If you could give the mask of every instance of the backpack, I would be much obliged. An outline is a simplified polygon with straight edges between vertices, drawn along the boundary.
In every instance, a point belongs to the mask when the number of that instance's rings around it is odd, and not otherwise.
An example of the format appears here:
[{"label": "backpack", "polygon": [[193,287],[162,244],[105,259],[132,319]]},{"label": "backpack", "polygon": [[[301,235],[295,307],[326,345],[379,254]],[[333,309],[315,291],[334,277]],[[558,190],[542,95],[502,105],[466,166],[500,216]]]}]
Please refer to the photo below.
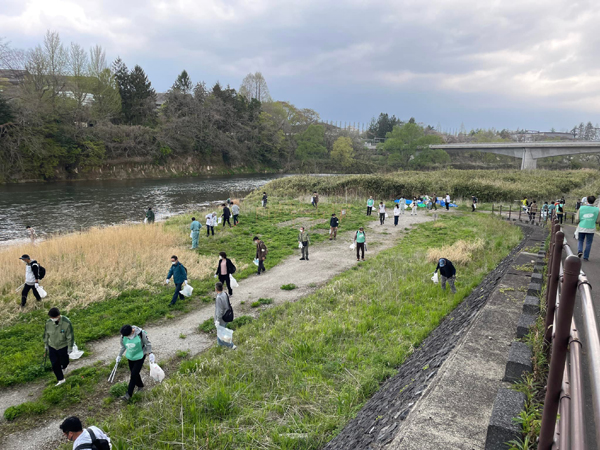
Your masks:
[{"label": "backpack", "polygon": [[561,204],[559,204],[557,208],[558,212],[563,213],[563,205]]},{"label": "backpack", "polygon": [[228,294],[227,294],[228,310],[223,314],[222,319],[223,321],[228,323],[233,321],[234,319],[234,314],[233,309],[230,303]]},{"label": "backpack", "polygon": [[78,446],[73,450],[81,450],[85,449],[98,450],[110,450],[109,442],[105,439],[97,439],[94,432],[89,428],[84,429],[89,433],[92,443],[86,443]]},{"label": "backpack", "polygon": [[38,275],[37,279],[40,280],[44,278],[46,273],[46,269],[42,266],[36,261],[35,260],[31,263],[32,267],[33,265],[37,265],[38,267]]}]

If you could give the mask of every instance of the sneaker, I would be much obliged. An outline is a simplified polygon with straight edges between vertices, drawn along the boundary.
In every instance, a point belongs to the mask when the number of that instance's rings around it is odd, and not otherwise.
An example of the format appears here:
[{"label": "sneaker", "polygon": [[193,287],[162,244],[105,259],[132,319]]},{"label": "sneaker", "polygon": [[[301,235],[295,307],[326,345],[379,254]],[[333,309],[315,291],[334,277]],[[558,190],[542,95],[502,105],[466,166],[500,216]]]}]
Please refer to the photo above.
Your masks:
[{"label": "sneaker", "polygon": [[584,261],[589,261],[589,259],[587,258],[583,258]]},{"label": "sneaker", "polygon": [[359,257],[358,259],[357,257],[357,261],[360,261]]},{"label": "sneaker", "polygon": [[363,257],[362,261],[364,262],[365,260]]},{"label": "sneaker", "polygon": [[306,258],[306,261],[309,261],[309,258]]},{"label": "sneaker", "polygon": [[582,258],[583,254],[582,252],[579,252],[578,255],[579,258]]},{"label": "sneaker", "polygon": [[62,380],[58,381],[56,385],[54,386],[59,386],[65,383],[66,381],[67,380],[63,378]]},{"label": "sneaker", "polygon": [[137,393],[141,393],[144,392],[144,387],[137,387],[136,390]]},{"label": "sneaker", "polygon": [[300,260],[305,260],[304,256],[303,258],[300,258]]},{"label": "sneaker", "polygon": [[120,397],[120,400],[127,402],[129,402],[131,398],[127,392],[126,394]]},{"label": "sneaker", "polygon": [[236,344],[235,346],[234,344],[231,348],[232,350],[236,350],[237,348]]}]

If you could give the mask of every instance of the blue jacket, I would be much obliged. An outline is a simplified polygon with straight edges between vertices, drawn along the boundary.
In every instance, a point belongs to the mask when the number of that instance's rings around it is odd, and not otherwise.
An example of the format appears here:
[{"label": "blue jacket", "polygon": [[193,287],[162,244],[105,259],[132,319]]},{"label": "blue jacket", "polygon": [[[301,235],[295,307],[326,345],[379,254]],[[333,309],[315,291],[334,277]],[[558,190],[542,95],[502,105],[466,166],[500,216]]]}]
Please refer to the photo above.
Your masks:
[{"label": "blue jacket", "polygon": [[173,277],[173,279],[176,284],[180,284],[187,280],[187,271],[185,267],[178,261],[175,265],[172,265],[169,271],[167,276],[167,280]]}]

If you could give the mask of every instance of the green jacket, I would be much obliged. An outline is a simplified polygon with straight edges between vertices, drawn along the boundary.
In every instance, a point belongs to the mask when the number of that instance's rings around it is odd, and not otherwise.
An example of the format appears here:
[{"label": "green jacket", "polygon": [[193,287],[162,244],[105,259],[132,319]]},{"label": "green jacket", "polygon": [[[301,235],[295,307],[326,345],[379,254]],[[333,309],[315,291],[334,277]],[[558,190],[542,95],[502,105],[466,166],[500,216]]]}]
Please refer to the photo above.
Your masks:
[{"label": "green jacket", "polygon": [[298,241],[301,242],[309,242],[309,236],[307,231],[303,231],[305,232],[300,232],[298,237]]},{"label": "green jacket", "polygon": [[595,230],[599,215],[599,208],[590,205],[586,205],[580,207],[576,214],[575,220],[579,225],[579,229],[590,229]]},{"label": "green jacket", "polygon": [[68,347],[69,354],[70,353],[74,344],[74,336],[73,327],[70,321],[67,317],[61,315],[59,321],[56,323],[50,319],[48,319],[45,325],[44,340],[46,347],[51,347],[57,350]]}]

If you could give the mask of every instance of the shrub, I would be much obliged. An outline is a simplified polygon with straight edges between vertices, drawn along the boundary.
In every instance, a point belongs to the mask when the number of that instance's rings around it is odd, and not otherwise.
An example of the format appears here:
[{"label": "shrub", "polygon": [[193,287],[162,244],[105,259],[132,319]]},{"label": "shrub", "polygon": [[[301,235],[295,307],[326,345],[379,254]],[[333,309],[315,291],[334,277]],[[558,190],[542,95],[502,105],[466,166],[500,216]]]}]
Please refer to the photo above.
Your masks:
[{"label": "shrub", "polygon": [[259,298],[259,299],[251,304],[251,307],[254,308],[264,305],[268,305],[273,303],[273,299],[269,298]]},{"label": "shrub", "polygon": [[296,285],[292,283],[292,284],[281,285],[280,289],[285,290],[293,290],[297,288],[297,286]]}]

